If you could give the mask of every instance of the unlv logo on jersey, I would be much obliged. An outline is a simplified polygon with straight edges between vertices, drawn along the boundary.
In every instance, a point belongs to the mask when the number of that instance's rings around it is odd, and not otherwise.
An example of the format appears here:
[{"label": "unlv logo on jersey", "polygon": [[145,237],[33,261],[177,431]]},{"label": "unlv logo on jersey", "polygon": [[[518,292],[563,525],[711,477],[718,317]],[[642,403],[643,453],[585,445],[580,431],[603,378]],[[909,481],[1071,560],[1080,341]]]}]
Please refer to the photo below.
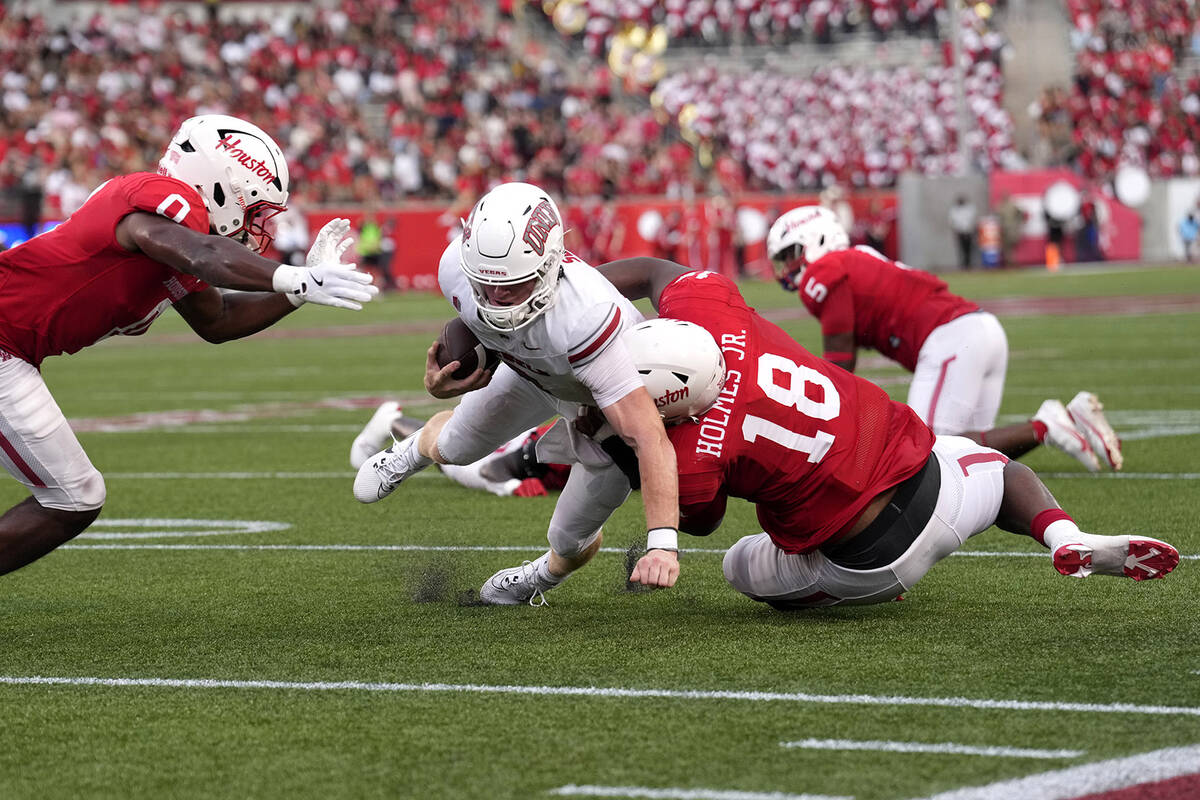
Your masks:
[{"label": "unlv logo on jersey", "polygon": [[539,256],[544,255],[546,241],[551,230],[560,222],[548,199],[544,199],[533,209],[522,238]]}]

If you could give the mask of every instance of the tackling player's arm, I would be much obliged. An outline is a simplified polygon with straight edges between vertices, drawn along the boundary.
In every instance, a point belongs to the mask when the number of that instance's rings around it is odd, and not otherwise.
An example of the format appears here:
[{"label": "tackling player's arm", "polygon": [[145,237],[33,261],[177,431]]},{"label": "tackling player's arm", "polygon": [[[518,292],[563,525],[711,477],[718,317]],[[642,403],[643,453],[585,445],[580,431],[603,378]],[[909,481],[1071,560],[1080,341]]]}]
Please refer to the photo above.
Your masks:
[{"label": "tackling player's arm", "polygon": [[695,270],[667,260],[645,257],[635,257],[613,261],[597,267],[603,276],[626,297],[632,300],[650,298],[656,310],[663,290],[670,282],[682,275]]},{"label": "tackling player's arm", "polygon": [[245,337],[264,329],[296,309],[286,296],[278,294],[226,292],[211,287],[189,294],[174,303],[174,307],[197,334],[210,343],[220,343]]},{"label": "tackling player's arm", "polygon": [[164,217],[147,212],[137,211],[123,217],[116,227],[116,242],[128,252],[140,252],[153,260],[200,279],[212,286],[240,290],[278,293],[287,296],[294,307],[309,302],[356,310],[378,293],[369,274],[357,271],[354,264],[341,263],[341,256],[351,243],[348,220],[332,219],[318,233],[303,267],[284,265],[256,254],[234,239],[214,234],[201,233]]},{"label": "tackling player's arm", "polygon": [[723,519],[727,505],[727,495],[722,491],[707,504],[681,504],[681,513],[680,530],[695,536],[706,536],[718,529]]},{"label": "tackling player's arm", "polygon": [[637,456],[647,526],[650,532],[647,553],[639,560],[630,577],[633,581],[653,586],[669,587],[674,585],[679,575],[677,542],[669,542],[670,549],[654,548],[655,544],[668,528],[672,533],[679,528],[677,467],[674,449],[667,436],[657,409],[648,392],[640,387],[601,410],[610,425],[635,452]]},{"label": "tackling player's arm", "polygon": [[240,243],[228,237],[198,232],[159,215],[139,211],[126,215],[116,226],[116,240],[126,251],[143,253],[154,260],[201,279],[213,286],[250,291],[273,292],[272,279],[279,263],[256,254]]}]

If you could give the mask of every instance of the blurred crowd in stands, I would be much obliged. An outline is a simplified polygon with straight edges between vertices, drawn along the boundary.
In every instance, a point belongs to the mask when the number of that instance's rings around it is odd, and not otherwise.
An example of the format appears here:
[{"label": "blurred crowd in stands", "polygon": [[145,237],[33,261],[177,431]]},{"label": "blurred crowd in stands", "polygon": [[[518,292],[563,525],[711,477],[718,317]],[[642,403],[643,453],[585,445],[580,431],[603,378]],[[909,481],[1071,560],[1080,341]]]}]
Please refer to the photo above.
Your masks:
[{"label": "blurred crowd in stands", "polygon": [[[602,228],[604,201],[632,195],[681,199],[756,191],[819,191],[835,184],[852,191],[889,187],[907,169],[933,175],[1023,166],[1003,102],[1005,61],[1010,49],[991,12],[1005,2],[981,2],[960,7],[968,128],[961,149],[950,45],[925,38],[945,32],[949,18],[944,0],[458,0],[363,0],[353,3],[279,4],[279,12],[264,18],[218,15],[216,3],[195,4],[213,13],[193,15],[163,9],[158,2],[117,4],[65,26],[16,2],[0,6],[0,195],[9,201],[0,215],[60,217],[77,208],[96,185],[114,174],[154,167],[172,130],[188,115],[216,112],[244,116],[271,130],[289,155],[296,205],[351,203],[377,207],[420,198],[450,205],[448,216],[461,216],[484,190],[500,180],[523,179],[542,185],[574,206],[598,209],[580,220],[596,242],[619,240],[621,232]],[[1073,86],[1049,88],[1031,110],[1043,132],[1033,163],[1071,165],[1101,180],[1122,163],[1142,164],[1154,175],[1200,174],[1200,76],[1180,77],[1179,62],[1200,54],[1200,30],[1194,0],[1068,0],[1077,68]],[[634,86],[614,78],[613,53],[624,43],[622,59],[659,53],[668,46],[710,50],[922,36],[925,63],[889,68],[841,64],[804,72],[707,66],[660,75]]]},{"label": "blurred crowd in stands", "polygon": [[[565,65],[536,37],[519,38],[511,3],[367,0],[266,19],[201,18],[128,4],[61,28],[41,15],[0,8],[0,185],[41,187],[49,214],[70,213],[104,177],[154,166],[172,129],[192,113],[221,112],[244,116],[270,128],[287,150],[299,201],[391,203],[411,197],[450,200],[463,210],[492,182],[520,177],[540,184],[568,199],[633,195],[680,197],[725,190],[889,185],[899,169],[945,170],[955,146],[946,70],[883,72],[861,69],[826,70],[803,80],[761,74],[713,82],[707,73],[676,78],[660,87],[658,108],[614,97],[609,72],[600,60]],[[637,0],[609,5],[640,19],[656,8],[678,37],[707,39],[710,29],[771,39],[826,18],[840,31],[858,25],[921,27],[933,13],[933,0],[754,0],[651,3]],[[994,104],[1002,85],[994,51],[974,50],[970,90],[987,164],[997,163],[1004,151],[1007,123]],[[756,122],[751,105],[765,85],[780,93]]]},{"label": "blurred crowd in stands", "polygon": [[1068,0],[1067,7],[1073,26],[1071,41],[1075,63],[1073,85],[1048,87],[1031,110],[1041,132],[1039,147],[1032,160],[1043,165],[1071,165],[1088,177],[1102,182],[1110,180],[1119,166],[1126,164],[1142,167],[1155,177],[1200,176],[1200,70],[1183,68],[1182,62],[1200,57],[1200,20],[1194,0]]}]

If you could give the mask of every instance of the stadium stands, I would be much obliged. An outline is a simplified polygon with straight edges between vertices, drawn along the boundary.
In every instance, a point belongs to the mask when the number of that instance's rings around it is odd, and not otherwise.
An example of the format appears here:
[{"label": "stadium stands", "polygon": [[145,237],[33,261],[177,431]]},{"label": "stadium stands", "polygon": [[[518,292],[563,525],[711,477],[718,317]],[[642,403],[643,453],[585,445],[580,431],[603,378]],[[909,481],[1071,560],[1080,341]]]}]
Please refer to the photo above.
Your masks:
[{"label": "stadium stands", "polygon": [[1200,139],[1200,71],[1180,67],[1181,63],[1200,54],[1200,25],[1194,4],[1185,0],[1150,0],[1142,3],[1123,0],[1068,0],[1067,7],[1073,24],[1072,43],[1075,53],[1075,73],[1072,87],[1049,87],[1033,110],[1040,123],[1048,163],[1069,163],[1091,179],[1108,180],[1122,163],[1144,167],[1155,177],[1200,176],[1200,160],[1196,144]]}]

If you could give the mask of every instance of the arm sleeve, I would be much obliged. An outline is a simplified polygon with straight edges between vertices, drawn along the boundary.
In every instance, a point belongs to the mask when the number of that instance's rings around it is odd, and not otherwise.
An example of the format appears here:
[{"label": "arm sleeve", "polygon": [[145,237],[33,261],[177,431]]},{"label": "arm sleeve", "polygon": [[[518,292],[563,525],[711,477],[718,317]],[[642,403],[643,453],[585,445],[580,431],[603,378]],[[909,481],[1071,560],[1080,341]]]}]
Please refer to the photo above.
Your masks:
[{"label": "arm sleeve", "polygon": [[635,324],[636,320],[624,320],[625,315],[617,304],[605,304],[589,311],[576,327],[571,339],[579,343],[569,348],[568,359],[576,376],[590,391],[598,407],[602,409],[615,403],[630,393],[644,386],[621,336],[627,325]]}]

